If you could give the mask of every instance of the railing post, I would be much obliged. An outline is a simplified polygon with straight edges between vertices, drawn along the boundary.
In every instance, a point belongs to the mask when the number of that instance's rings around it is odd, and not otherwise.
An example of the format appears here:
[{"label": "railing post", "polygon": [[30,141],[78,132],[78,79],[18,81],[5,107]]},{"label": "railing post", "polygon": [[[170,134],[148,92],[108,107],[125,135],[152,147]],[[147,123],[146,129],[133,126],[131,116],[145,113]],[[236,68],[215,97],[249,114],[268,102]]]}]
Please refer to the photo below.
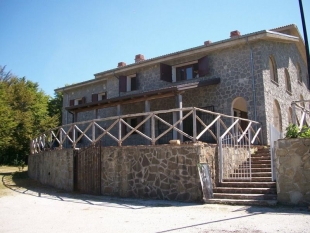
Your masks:
[{"label": "railing post", "polygon": [[61,150],[63,147],[63,136],[62,129],[61,131],[60,129],[59,136],[60,145],[59,146]]},{"label": "railing post", "polygon": [[96,130],[95,125],[93,120],[92,122],[92,144],[94,144],[94,142],[96,139]]},{"label": "railing post", "polygon": [[72,134],[72,139],[73,143],[72,141],[73,149],[77,148],[76,147],[76,134],[75,125],[73,125]]},{"label": "railing post", "polygon": [[151,131],[152,145],[155,145],[156,141],[155,143],[155,120],[154,113],[152,113],[151,122]]},{"label": "railing post", "polygon": [[193,121],[193,142],[196,142],[197,134],[196,119],[196,109],[194,106],[193,111],[193,117],[192,115]]},{"label": "railing post", "polygon": [[251,165],[251,131],[249,127],[248,132],[248,142],[249,146],[248,144],[249,159],[249,173],[250,179],[252,178],[252,174],[251,167],[252,163]]},{"label": "railing post", "polygon": [[223,161],[222,144],[222,138],[220,136],[220,118],[219,118],[216,123],[217,127],[217,138],[218,148],[219,164],[219,182],[222,182],[223,176]]},{"label": "railing post", "polygon": [[121,117],[119,117],[118,128],[118,146],[121,146],[122,144],[122,126]]}]

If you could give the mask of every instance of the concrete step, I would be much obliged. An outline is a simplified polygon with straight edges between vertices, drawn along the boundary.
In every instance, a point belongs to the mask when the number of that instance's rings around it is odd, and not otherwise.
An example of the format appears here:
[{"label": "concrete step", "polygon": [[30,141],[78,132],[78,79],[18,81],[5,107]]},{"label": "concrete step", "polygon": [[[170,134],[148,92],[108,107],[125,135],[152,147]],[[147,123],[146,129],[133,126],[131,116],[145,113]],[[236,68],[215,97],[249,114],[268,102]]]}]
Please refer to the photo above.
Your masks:
[{"label": "concrete step", "polygon": [[257,177],[247,178],[241,177],[239,178],[235,177],[233,178],[227,179],[223,179],[223,182],[250,182],[248,181],[255,182],[271,182],[272,180],[272,178],[270,177]]},{"label": "concrete step", "polygon": [[[262,160],[265,161],[263,160],[271,161],[271,158],[269,157],[263,157],[259,156],[261,157],[251,157],[251,161],[258,161],[256,160],[260,161]],[[248,158],[247,162],[249,160]]]},{"label": "concrete step", "polygon": [[277,195],[273,194],[251,194],[245,193],[247,194],[235,193],[213,193],[213,197],[219,199],[235,199],[252,200],[277,200]]},{"label": "concrete step", "polygon": [[251,165],[252,168],[271,168],[271,163],[267,164],[253,163]]},{"label": "concrete step", "polygon": [[240,187],[242,188],[236,187],[216,187],[218,188],[214,188],[213,191],[215,193],[239,193],[256,194],[276,194],[276,188],[266,188],[260,187],[262,188],[258,188]]},{"label": "concrete step", "polygon": [[[249,170],[243,170],[239,169],[241,170],[236,170],[235,172],[230,174],[230,177],[234,178],[234,177],[236,178],[240,177],[242,178],[244,176],[249,176],[248,173],[249,175]],[[271,178],[272,176],[271,172],[252,172],[252,178],[255,177],[255,178],[260,177],[267,177]]]},{"label": "concrete step", "polygon": [[271,165],[271,160],[252,160],[251,163],[251,165],[256,164],[266,165],[265,164]]},{"label": "concrete step", "polygon": [[218,187],[238,187],[243,188],[241,187],[250,188],[276,188],[276,183],[274,182],[268,181],[270,182],[257,182],[241,181],[235,182],[228,180],[229,181],[225,180],[223,182],[218,185]]},{"label": "concrete step", "polygon": [[271,168],[262,168],[258,167],[256,168],[252,168],[250,169],[249,167],[241,167],[237,169],[236,168],[235,173],[247,172],[247,173],[251,170],[253,174],[254,173],[265,172],[270,172],[271,174]]},{"label": "concrete step", "polygon": [[205,200],[205,203],[210,204],[222,204],[237,205],[241,205],[266,206],[274,206],[278,203],[277,202],[276,200],[250,200],[232,199],[223,199],[211,198],[213,199]]}]

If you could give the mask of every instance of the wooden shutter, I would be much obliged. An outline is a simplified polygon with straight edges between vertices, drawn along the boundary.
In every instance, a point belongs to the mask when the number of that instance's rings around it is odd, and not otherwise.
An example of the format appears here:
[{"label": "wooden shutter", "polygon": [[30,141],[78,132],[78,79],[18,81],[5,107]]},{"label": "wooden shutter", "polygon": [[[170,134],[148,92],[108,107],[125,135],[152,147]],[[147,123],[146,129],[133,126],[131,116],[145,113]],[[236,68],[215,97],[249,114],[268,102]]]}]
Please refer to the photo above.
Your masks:
[{"label": "wooden shutter", "polygon": [[126,92],[127,90],[127,76],[120,76],[119,79],[119,91],[122,92]]},{"label": "wooden shutter", "polygon": [[71,99],[69,104],[70,106],[74,106],[74,99]]},{"label": "wooden shutter", "polygon": [[86,97],[83,97],[82,100],[82,104],[86,103]]},{"label": "wooden shutter", "polygon": [[160,79],[164,81],[171,82],[172,82],[172,67],[168,65],[161,63],[160,64]]},{"label": "wooden shutter", "polygon": [[200,58],[198,61],[198,72],[200,77],[204,76],[209,75],[210,71],[209,63],[209,59],[208,56],[207,56]]},{"label": "wooden shutter", "polygon": [[92,102],[97,102],[98,100],[98,94],[92,94]]}]

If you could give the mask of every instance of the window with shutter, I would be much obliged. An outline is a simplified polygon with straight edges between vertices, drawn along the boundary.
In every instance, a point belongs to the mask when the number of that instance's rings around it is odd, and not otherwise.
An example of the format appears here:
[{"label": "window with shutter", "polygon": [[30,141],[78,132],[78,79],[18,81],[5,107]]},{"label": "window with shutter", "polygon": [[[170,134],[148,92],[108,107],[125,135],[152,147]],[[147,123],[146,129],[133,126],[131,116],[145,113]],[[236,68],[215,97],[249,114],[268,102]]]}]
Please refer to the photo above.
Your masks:
[{"label": "window with shutter", "polygon": [[208,56],[207,56],[200,58],[198,61],[198,72],[200,77],[205,76],[210,74],[209,60]]},{"label": "window with shutter", "polygon": [[105,92],[98,94],[98,99],[99,101],[104,100],[108,97],[106,97],[106,92]]},{"label": "window with shutter", "polygon": [[168,65],[161,63],[160,64],[160,79],[164,81],[171,82],[172,82],[172,67]]},{"label": "window with shutter", "polygon": [[119,79],[119,91],[122,92],[126,92],[127,90],[127,76],[120,76]]},{"label": "window with shutter", "polygon": [[86,102],[86,97],[83,97],[82,100],[81,104],[87,103]]},{"label": "window with shutter", "polygon": [[70,104],[70,106],[74,106],[74,101],[75,103],[74,99],[71,99],[70,102],[69,106]]},{"label": "window with shutter", "polygon": [[98,94],[92,94],[92,102],[97,102],[98,100]]}]

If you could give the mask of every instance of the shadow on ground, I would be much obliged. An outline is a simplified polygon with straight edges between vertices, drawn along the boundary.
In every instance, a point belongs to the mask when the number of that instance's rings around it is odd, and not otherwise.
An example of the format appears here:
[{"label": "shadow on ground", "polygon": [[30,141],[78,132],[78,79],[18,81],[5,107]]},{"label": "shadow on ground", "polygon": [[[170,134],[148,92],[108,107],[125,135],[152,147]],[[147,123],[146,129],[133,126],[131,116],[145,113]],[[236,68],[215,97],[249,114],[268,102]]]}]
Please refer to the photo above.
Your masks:
[{"label": "shadow on ground", "polygon": [[191,206],[200,205],[196,203],[188,203],[176,202],[161,200],[138,199],[128,198],[122,198],[106,196],[99,196],[84,194],[73,192],[69,192],[44,185],[28,177],[27,171],[23,171],[21,172],[10,172],[0,173],[2,177],[2,182],[5,187],[13,191],[21,194],[28,195],[41,198],[45,198],[57,201],[60,201],[99,206],[111,207],[116,208],[137,209],[157,207],[168,207],[175,206],[173,207]]}]

